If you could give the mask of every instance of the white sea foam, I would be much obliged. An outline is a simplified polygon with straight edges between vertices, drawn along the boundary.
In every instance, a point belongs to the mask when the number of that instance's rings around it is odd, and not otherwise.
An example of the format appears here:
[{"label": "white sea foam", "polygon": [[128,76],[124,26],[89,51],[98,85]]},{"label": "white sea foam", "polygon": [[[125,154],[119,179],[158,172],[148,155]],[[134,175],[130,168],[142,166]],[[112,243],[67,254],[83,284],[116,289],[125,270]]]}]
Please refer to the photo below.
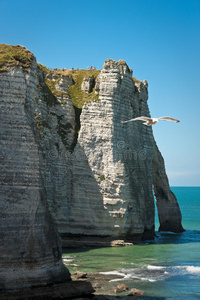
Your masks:
[{"label": "white sea foam", "polygon": [[[196,274],[194,275],[200,274],[200,267],[196,266],[175,266],[172,268],[176,270],[177,269],[181,270],[178,273],[180,275],[185,275],[189,273],[190,274]],[[175,270],[175,275],[177,272]]]},{"label": "white sea foam", "polygon": [[164,234],[168,234],[175,235],[179,234],[179,233],[167,231],[160,231],[160,233]]},{"label": "white sea foam", "polygon": [[109,282],[115,282],[123,280],[125,278],[119,278],[115,279],[109,280]]},{"label": "white sea foam", "polygon": [[119,278],[110,280],[109,282],[112,282],[124,280],[137,279],[141,280],[140,276],[138,274],[138,276],[134,274],[123,274],[125,275],[124,278]]},{"label": "white sea foam", "polygon": [[200,274],[200,267],[191,266],[187,266],[186,269],[188,273]]},{"label": "white sea foam", "polygon": [[166,276],[168,277],[169,275],[169,273],[165,273],[165,271],[166,267],[160,266],[147,265],[139,268],[121,269],[121,273],[114,273],[124,275],[124,278],[118,279],[120,278],[114,279],[110,280],[112,281],[127,280],[137,280],[153,282],[165,280]]},{"label": "white sea foam", "polygon": [[65,259],[64,257],[63,261],[66,262],[71,262],[75,260],[71,259]]},{"label": "white sea foam", "polygon": [[108,275],[118,275],[123,277],[127,275],[126,274],[118,272],[119,271],[110,271],[106,272],[99,272],[99,274]]},{"label": "white sea foam", "polygon": [[164,269],[167,267],[159,266],[148,265],[147,268],[149,270],[159,270]]},{"label": "white sea foam", "polygon": [[156,282],[156,280],[154,279],[142,277],[143,278],[139,278],[143,281]]}]

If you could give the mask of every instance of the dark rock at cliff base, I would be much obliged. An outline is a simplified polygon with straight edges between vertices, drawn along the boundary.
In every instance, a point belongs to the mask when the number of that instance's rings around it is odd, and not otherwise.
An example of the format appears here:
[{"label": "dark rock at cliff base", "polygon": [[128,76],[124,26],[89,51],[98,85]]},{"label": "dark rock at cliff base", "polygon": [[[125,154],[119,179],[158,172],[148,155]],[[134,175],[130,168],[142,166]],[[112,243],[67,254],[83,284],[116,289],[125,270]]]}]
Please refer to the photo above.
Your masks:
[{"label": "dark rock at cliff base", "polygon": [[92,286],[89,282],[81,281],[74,281],[72,282],[68,282],[61,284],[54,285],[50,287],[42,287],[29,289],[25,289],[19,292],[15,291],[8,293],[0,293],[0,299],[3,300],[37,300],[66,299],[70,299],[80,297],[84,297],[88,295],[88,296],[94,292],[94,290]]}]

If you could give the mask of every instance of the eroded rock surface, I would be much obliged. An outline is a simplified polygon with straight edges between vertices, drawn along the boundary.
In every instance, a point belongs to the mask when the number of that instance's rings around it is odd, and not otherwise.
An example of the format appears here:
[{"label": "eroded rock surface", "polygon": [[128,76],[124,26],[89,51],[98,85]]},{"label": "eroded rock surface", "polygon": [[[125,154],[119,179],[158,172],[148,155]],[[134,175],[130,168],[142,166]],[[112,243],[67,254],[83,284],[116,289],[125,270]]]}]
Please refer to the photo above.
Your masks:
[{"label": "eroded rock surface", "polygon": [[[65,246],[72,246],[74,240],[77,246],[86,245],[120,245],[127,245],[142,239],[154,237],[154,219],[155,209],[152,188],[153,184],[157,202],[160,224],[160,230],[182,231],[180,210],[176,199],[169,187],[163,159],[155,143],[151,127],[144,126],[141,122],[133,122],[122,124],[121,122],[141,115],[150,116],[148,105],[148,84],[132,78],[132,72],[124,61],[116,62],[108,58],[104,64],[102,69],[95,82],[95,90],[97,97],[83,106],[82,110],[73,107],[69,86],[74,83],[72,76],[61,75],[52,71],[47,73],[34,61],[31,66],[31,70],[27,73],[19,67],[13,68],[8,72],[1,73],[2,100],[1,104],[2,124],[1,154],[2,162],[2,193],[1,210],[4,214],[1,219],[3,228],[2,235],[4,252],[9,243],[17,247],[16,256],[16,262],[22,260],[26,262],[26,251],[22,251],[26,244],[34,259],[35,252],[44,251],[45,262],[49,263],[54,255],[50,251],[57,243],[60,250],[59,240],[55,236],[56,232],[47,208],[46,199],[51,213],[62,236],[66,237]],[[53,260],[52,269],[55,263],[58,268],[58,278],[62,269],[61,258]],[[19,231],[22,237],[24,231],[24,240],[20,247],[14,237]],[[35,235],[41,239],[38,243],[31,237]],[[42,262],[37,257],[36,265],[41,266]],[[6,226],[12,228],[7,236]],[[30,223],[33,232],[30,236]],[[15,223],[11,222],[15,214]],[[49,242],[51,247],[46,248]],[[33,239],[34,246],[30,243]],[[10,252],[10,258],[14,257]],[[44,247],[40,248],[41,242]]]},{"label": "eroded rock surface", "polygon": [[[107,59],[96,81],[95,89],[99,94],[99,102],[86,103],[83,107],[80,119],[81,128],[73,155],[73,164],[71,169],[73,176],[73,185],[69,217],[69,226],[65,229],[67,223],[59,227],[61,232],[75,236],[86,236],[87,241],[89,236],[99,243],[99,237],[103,238],[101,243],[108,242],[109,238],[114,239],[119,238],[126,241],[137,241],[144,238],[154,238],[154,203],[152,189],[154,184],[160,221],[162,229],[182,232],[181,213],[176,199],[169,187],[163,159],[155,143],[151,127],[144,126],[141,122],[131,122],[123,125],[121,121],[143,115],[150,116],[147,102],[148,98],[148,81],[141,82],[132,78],[132,72],[124,61],[117,62]],[[167,203],[162,193],[158,193],[157,190],[168,190]],[[154,174],[156,169],[163,173],[162,181]],[[167,214],[164,213],[164,208],[167,204]],[[159,208],[163,205],[163,210]]]},{"label": "eroded rock surface", "polygon": [[88,76],[90,77],[85,77],[82,83],[81,88],[84,92],[89,93],[91,93],[95,85],[95,81],[93,76]]},{"label": "eroded rock surface", "polygon": [[136,239],[145,235],[153,237],[154,233],[154,203],[152,191],[152,160],[153,154],[152,147],[153,139],[151,128],[145,127],[139,122],[134,122],[124,125],[120,122],[141,115],[149,115],[147,103],[148,94],[146,81],[135,84],[132,78],[132,73],[125,63],[118,66],[117,62],[107,59],[98,78],[99,90],[99,101],[85,104],[82,110],[80,121],[81,125],[77,144],[74,150],[74,163],[72,169],[74,178],[72,195],[73,201],[70,207],[69,223],[71,224],[69,229],[71,234],[78,234],[98,236],[122,237],[124,239]]},{"label": "eroded rock surface", "polygon": [[44,185],[44,153],[35,113],[37,106],[34,99],[37,95],[37,82],[36,75],[37,65],[34,58],[29,71],[25,72],[19,67],[13,68],[6,72],[0,73],[0,93],[1,97],[0,106],[0,128],[1,158],[0,214],[0,290],[3,291],[49,285],[70,280],[70,274],[63,264],[61,254],[61,242],[56,228],[48,209],[46,191]]},{"label": "eroded rock surface", "polygon": [[170,231],[178,233],[184,231],[181,223],[182,219],[181,211],[176,198],[173,192],[171,191],[165,169],[164,160],[155,142],[154,144],[153,167],[152,169],[154,194],[155,194],[156,201],[158,212],[159,220],[160,224],[159,231]]}]

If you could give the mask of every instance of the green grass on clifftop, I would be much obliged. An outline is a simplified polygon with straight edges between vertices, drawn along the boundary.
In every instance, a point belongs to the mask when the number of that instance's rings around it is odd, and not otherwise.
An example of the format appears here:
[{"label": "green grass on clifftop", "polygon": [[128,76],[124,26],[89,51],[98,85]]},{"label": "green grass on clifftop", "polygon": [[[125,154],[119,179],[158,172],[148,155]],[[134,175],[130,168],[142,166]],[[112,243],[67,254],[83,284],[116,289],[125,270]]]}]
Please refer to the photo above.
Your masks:
[{"label": "green grass on clifftop", "polygon": [[134,77],[132,77],[133,81],[136,83],[141,83],[141,81]]},{"label": "green grass on clifftop", "polygon": [[0,44],[0,72],[4,72],[8,71],[8,68],[13,68],[18,66],[22,67],[24,71],[28,71],[28,70],[30,67],[33,59],[35,58],[33,54],[28,50],[24,47],[19,45],[14,46],[10,45]]},{"label": "green grass on clifftop", "polygon": [[80,69],[82,70],[77,70],[67,71],[70,72],[74,80],[74,85],[69,86],[69,91],[71,99],[72,99],[73,105],[79,108],[82,108],[84,103],[87,102],[98,100],[98,94],[95,94],[94,88],[90,94],[89,92],[89,94],[81,90],[81,85],[85,77],[93,76],[95,81],[100,72],[100,70],[86,70]]},{"label": "green grass on clifftop", "polygon": [[[91,93],[87,93],[81,90],[81,86],[84,78],[92,75],[95,81],[101,70],[86,70],[82,69],[72,70],[65,70],[59,69],[55,71],[49,69],[43,65],[38,63],[38,66],[43,72],[45,74],[44,79],[46,86],[39,86],[43,91],[45,96],[45,100],[51,105],[53,105],[57,102],[55,98],[63,98],[63,104],[65,103],[64,98],[71,98],[72,102],[74,106],[81,109],[85,102],[98,101],[99,95],[95,93],[94,88]],[[10,45],[0,44],[0,72],[7,72],[10,68],[21,67],[25,72],[29,70],[32,62],[35,57],[31,52],[24,47],[19,45],[14,46]],[[72,76],[74,83],[75,84],[69,85],[69,93],[56,90],[56,84],[58,84],[62,76]],[[140,81],[133,77],[133,81],[138,84]],[[118,63],[118,65],[126,63],[121,59]]]},{"label": "green grass on clifftop", "polygon": [[[70,97],[72,100],[73,105],[78,108],[82,108],[85,102],[96,101],[98,100],[98,94],[96,94],[94,90],[90,93],[89,94],[81,90],[81,86],[84,78],[86,77],[93,76],[95,80],[100,72],[100,70],[86,70],[82,69],[72,70],[67,70],[63,71],[61,70],[53,71],[38,63],[38,65],[47,76],[51,75],[57,78],[53,80],[45,78],[45,82],[48,87],[51,91],[55,97]],[[60,80],[62,75],[67,76],[72,76],[74,83],[73,85],[69,85],[69,94],[56,90],[55,86]]]}]

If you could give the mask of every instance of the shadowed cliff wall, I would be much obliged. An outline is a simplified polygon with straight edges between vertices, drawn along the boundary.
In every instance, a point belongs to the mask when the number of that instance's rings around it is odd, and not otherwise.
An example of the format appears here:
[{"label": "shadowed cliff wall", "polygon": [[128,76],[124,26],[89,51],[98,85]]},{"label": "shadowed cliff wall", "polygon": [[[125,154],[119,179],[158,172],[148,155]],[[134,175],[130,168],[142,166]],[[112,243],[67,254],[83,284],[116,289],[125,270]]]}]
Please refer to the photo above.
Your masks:
[{"label": "shadowed cliff wall", "polygon": [[25,71],[20,67],[11,68],[5,72],[1,72],[0,77],[0,144],[1,148],[0,163],[1,167],[0,178],[0,254],[0,291],[42,286],[45,286],[60,282],[64,282],[70,280],[70,275],[68,271],[64,266],[62,262],[61,249],[61,242],[56,228],[48,209],[46,191],[44,185],[43,177],[44,165],[43,150],[41,146],[41,139],[34,114],[34,100],[37,87],[36,82],[36,75],[37,65],[34,57],[31,58],[30,68]]}]

